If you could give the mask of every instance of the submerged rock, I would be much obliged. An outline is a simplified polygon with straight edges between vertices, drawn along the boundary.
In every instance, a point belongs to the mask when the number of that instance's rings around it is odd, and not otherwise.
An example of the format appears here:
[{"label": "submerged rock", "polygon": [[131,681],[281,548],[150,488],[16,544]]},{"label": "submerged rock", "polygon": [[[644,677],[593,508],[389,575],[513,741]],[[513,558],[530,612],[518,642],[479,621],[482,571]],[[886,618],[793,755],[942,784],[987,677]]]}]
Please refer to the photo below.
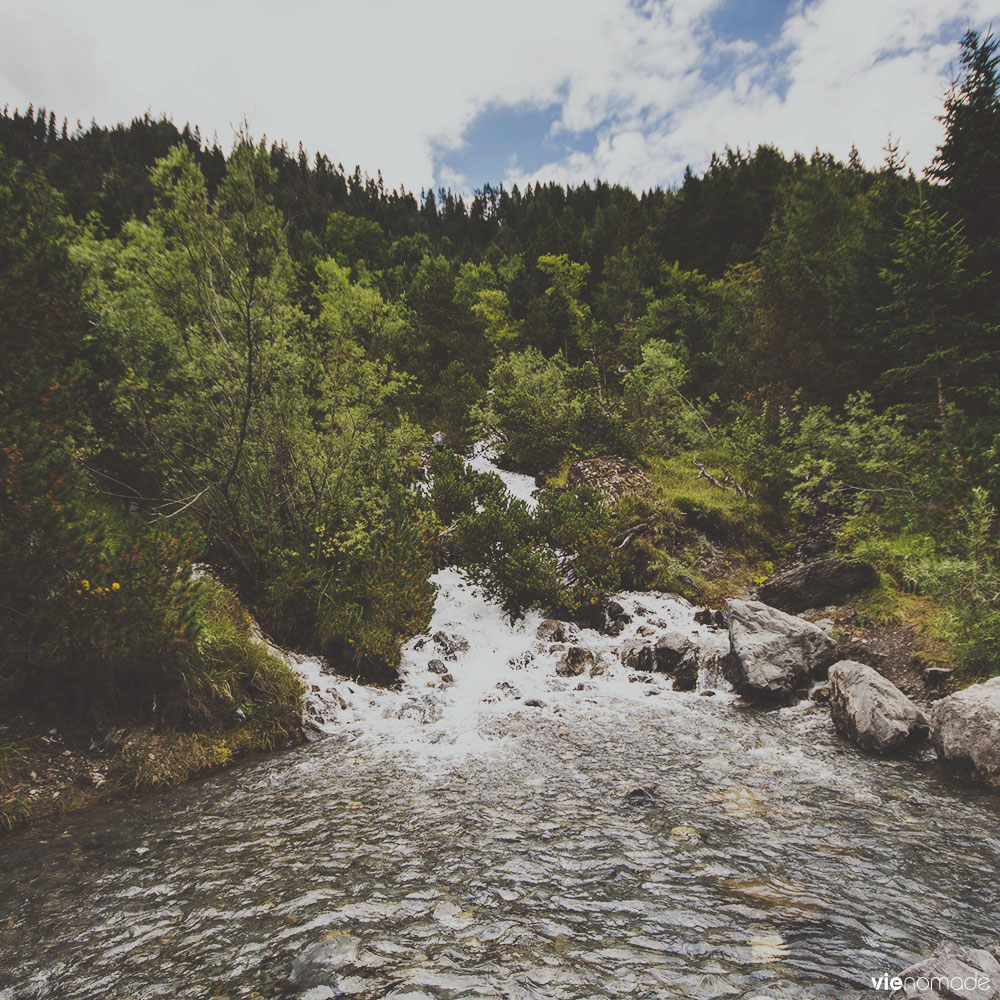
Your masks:
[{"label": "submerged rock", "polygon": [[567,635],[567,627],[566,623],[553,619],[544,619],[537,627],[536,632],[536,636],[540,641],[557,643],[566,641]]},{"label": "submerged rock", "polygon": [[452,660],[456,659],[457,655],[468,651],[470,647],[467,640],[460,636],[440,631],[434,634],[433,639],[435,645],[440,652],[444,659]]},{"label": "submerged rock", "polygon": [[810,677],[820,674],[837,659],[836,642],[815,625],[759,602],[731,599],[726,601],[725,612],[729,625],[730,653],[725,662],[725,672],[738,694],[752,699],[768,701],[787,701],[799,689],[807,685]]},{"label": "submerged rock", "polygon": [[602,609],[601,620],[598,624],[598,630],[607,635],[616,636],[621,634],[632,619],[621,604],[611,599]]},{"label": "submerged rock", "polygon": [[727,623],[724,615],[720,610],[706,609],[700,609],[694,613],[693,618],[699,624],[714,628],[725,628]]},{"label": "submerged rock", "polygon": [[758,590],[762,601],[781,610],[792,613],[841,603],[850,596],[875,584],[878,578],[875,569],[867,563],[829,558],[791,567],[776,574]]},{"label": "submerged rock", "polygon": [[989,949],[964,947],[952,942],[945,942],[930,957],[903,970],[897,977],[903,983],[891,995],[894,1000],[983,1000],[1000,1000],[1000,941]]},{"label": "submerged rock", "polygon": [[292,984],[301,987],[310,988],[335,985],[337,973],[343,968],[354,964],[358,959],[360,943],[357,938],[347,935],[340,935],[329,940],[316,943],[306,948],[295,957],[289,979]]},{"label": "submerged rock", "polygon": [[949,762],[971,771],[974,776],[996,789],[1000,789],[1000,677],[995,677],[985,682],[972,685],[935,703],[930,712],[930,736],[939,756]]},{"label": "submerged rock", "polygon": [[638,786],[629,790],[623,797],[625,801],[632,805],[644,806],[654,804],[658,798],[656,789],[652,786]]},{"label": "submerged rock", "polygon": [[901,747],[927,728],[927,721],[920,709],[890,681],[869,666],[850,660],[843,660],[834,664],[829,671],[829,702],[834,725],[840,734],[863,748],[882,753]]},{"label": "submerged rock", "polygon": [[831,695],[830,688],[828,684],[819,683],[812,688],[809,693],[809,699],[817,704],[825,704],[829,702]]}]

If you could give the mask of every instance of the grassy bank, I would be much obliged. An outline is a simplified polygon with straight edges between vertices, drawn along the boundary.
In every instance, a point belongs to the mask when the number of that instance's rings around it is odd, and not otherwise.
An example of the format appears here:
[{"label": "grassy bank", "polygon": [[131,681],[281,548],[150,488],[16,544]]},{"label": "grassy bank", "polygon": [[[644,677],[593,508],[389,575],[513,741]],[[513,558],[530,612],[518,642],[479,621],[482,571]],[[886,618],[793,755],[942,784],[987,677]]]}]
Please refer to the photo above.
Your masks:
[{"label": "grassy bank", "polygon": [[71,683],[59,688],[49,677],[38,698],[29,697],[30,691],[8,702],[0,716],[0,833],[45,816],[67,813],[95,802],[176,786],[193,777],[228,766],[243,753],[272,750],[301,742],[300,719],[301,684],[291,668],[253,635],[252,620],[231,590],[214,580],[201,577],[192,596],[196,617],[162,688],[150,683],[150,667],[138,659],[131,665],[120,656],[114,667],[98,674],[108,691],[92,686],[90,699],[71,697],[79,685],[94,677],[93,663]]},{"label": "grassy bank", "polygon": [[648,494],[625,498],[620,503],[623,522],[640,526],[632,543],[630,585],[677,593],[697,604],[718,605],[727,597],[744,592],[771,574],[787,548],[787,527],[778,514],[731,482],[724,464],[709,456],[687,453],[669,458],[647,455],[643,464],[652,486]]},{"label": "grassy bank", "polygon": [[49,726],[45,721],[15,718],[0,726],[0,836],[37,819],[73,812],[96,803],[179,786],[194,777],[225,768],[249,752],[274,750],[302,742],[297,699],[289,699],[256,718],[200,731],[135,726],[106,729]]}]

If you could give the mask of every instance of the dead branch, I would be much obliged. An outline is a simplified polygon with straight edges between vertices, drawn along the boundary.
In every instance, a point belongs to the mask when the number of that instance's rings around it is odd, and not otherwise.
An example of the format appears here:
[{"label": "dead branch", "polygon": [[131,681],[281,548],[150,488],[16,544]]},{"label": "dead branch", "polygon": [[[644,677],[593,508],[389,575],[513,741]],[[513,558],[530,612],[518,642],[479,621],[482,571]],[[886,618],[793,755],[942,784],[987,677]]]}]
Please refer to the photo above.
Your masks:
[{"label": "dead branch", "polygon": [[692,462],[697,469],[699,474],[699,478],[704,478],[717,488],[725,490],[733,490],[743,497],[748,499],[749,493],[724,469],[722,469],[722,479],[719,479],[712,475],[700,461],[695,457]]}]

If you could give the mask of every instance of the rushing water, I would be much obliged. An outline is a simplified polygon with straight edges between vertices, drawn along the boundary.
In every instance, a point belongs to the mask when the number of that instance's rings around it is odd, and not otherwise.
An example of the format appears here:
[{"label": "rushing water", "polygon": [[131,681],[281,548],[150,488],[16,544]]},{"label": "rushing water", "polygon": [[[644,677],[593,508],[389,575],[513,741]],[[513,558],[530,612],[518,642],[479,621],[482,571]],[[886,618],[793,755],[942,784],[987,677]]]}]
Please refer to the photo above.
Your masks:
[{"label": "rushing water", "polygon": [[[614,650],[639,630],[685,629],[708,647],[725,648],[725,635],[694,624],[690,606],[657,595],[623,595],[632,623],[618,639],[580,630],[573,641],[593,650],[606,670],[594,676],[560,678],[553,669],[561,652],[536,639],[537,616],[511,626],[451,569],[441,572],[432,638],[409,644],[401,692],[372,691],[324,674],[318,661],[296,661],[310,685],[309,719],[330,737],[303,748],[248,763],[171,793],[104,807],[22,832],[0,844],[0,999],[201,997],[520,998],[857,998],[877,996],[869,977],[896,971],[949,936],[977,946],[996,939],[1000,922],[1000,809],[996,797],[952,784],[931,760],[883,761],[866,757],[837,740],[825,710],[809,703],[775,712],[747,709],[707,672],[697,693],[674,692],[663,677],[630,675]],[[324,941],[325,970],[313,975],[295,956]],[[458,636],[470,645],[444,661],[454,682],[428,670]]]}]

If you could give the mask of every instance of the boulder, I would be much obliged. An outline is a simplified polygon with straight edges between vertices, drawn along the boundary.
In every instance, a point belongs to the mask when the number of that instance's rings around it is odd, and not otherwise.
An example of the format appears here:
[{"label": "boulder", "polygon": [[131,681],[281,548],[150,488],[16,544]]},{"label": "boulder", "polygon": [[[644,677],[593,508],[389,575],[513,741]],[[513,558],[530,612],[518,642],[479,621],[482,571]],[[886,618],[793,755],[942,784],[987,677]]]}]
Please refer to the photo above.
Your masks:
[{"label": "boulder", "polygon": [[631,641],[624,646],[620,652],[621,661],[625,667],[631,670],[648,671],[653,671],[655,664],[653,647],[638,641]]},{"label": "boulder", "polygon": [[852,595],[875,584],[878,578],[875,569],[866,563],[829,558],[810,562],[789,568],[774,575],[769,581],[759,588],[760,599],[764,602],[786,612],[794,613],[807,609],[839,604]]},{"label": "boulder", "polygon": [[840,734],[865,749],[883,753],[902,746],[927,729],[927,721],[920,709],[890,681],[871,667],[851,660],[843,660],[834,664],[829,671],[829,701],[834,725]]},{"label": "boulder", "polygon": [[433,673],[441,675],[448,673],[448,668],[442,660],[434,658],[430,660],[427,665],[428,670]]},{"label": "boulder", "polygon": [[1000,677],[995,677],[983,683],[975,684],[936,702],[930,711],[930,736],[939,756],[951,763],[971,771],[974,776],[994,788],[1000,789]]},{"label": "boulder", "polygon": [[556,664],[556,673],[561,676],[567,677],[580,675],[595,663],[594,653],[579,646],[571,646]]},{"label": "boulder", "polygon": [[1000,942],[989,949],[964,947],[952,942],[945,942],[928,958],[905,969],[886,985],[894,989],[892,1000],[992,1000],[1000,1000]]},{"label": "boulder", "polygon": [[693,691],[697,684],[699,657],[699,650],[690,637],[678,632],[668,632],[660,637],[656,642],[653,653],[656,672],[664,673],[673,678],[675,690],[686,691]]},{"label": "boulder", "polygon": [[567,488],[582,485],[595,487],[604,494],[606,502],[613,503],[623,496],[645,492],[651,488],[651,483],[641,468],[634,462],[618,456],[608,455],[577,461],[570,466],[567,476]]},{"label": "boulder", "polygon": [[806,687],[811,676],[818,676],[837,659],[837,644],[819,628],[811,623],[759,602],[731,599],[726,602],[725,613],[729,626],[730,652],[725,661],[725,674],[739,694],[749,699],[768,701],[788,701],[798,688]]},{"label": "boulder", "polygon": [[536,627],[536,637],[540,640],[546,642],[558,643],[566,641],[569,636],[571,627],[567,623],[554,619],[545,619]]}]

